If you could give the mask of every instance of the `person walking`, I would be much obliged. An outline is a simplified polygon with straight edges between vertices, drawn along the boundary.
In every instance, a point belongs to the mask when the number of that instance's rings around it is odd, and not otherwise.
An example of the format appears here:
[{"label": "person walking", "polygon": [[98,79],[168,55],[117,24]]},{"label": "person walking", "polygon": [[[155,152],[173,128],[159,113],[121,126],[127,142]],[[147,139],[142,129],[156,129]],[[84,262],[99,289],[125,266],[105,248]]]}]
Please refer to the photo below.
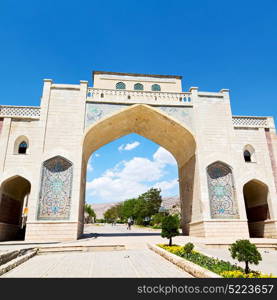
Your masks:
[{"label": "person walking", "polygon": [[132,221],[133,220],[129,217],[127,221],[127,226],[128,224],[127,229],[130,230],[131,230]]}]

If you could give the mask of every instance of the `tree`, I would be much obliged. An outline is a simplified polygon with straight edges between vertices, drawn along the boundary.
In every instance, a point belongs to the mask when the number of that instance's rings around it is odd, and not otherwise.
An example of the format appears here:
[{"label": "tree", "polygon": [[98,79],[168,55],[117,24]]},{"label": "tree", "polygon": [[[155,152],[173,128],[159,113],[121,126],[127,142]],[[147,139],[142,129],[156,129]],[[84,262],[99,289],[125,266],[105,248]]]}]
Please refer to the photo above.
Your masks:
[{"label": "tree", "polygon": [[180,235],[179,234],[179,220],[178,216],[174,215],[168,215],[170,216],[165,216],[162,221],[162,229],[161,236],[164,238],[168,238],[169,240],[169,246],[172,246],[172,237]]},{"label": "tree", "polygon": [[133,215],[136,220],[137,220],[137,224],[143,225],[143,219],[148,216],[149,216],[148,213],[146,200],[141,196],[139,196],[135,203],[133,211]]},{"label": "tree", "polygon": [[146,192],[142,194],[137,198],[128,199],[122,202],[117,205],[110,208],[104,214],[105,219],[110,222],[115,220],[119,218],[121,222],[122,221],[126,221],[130,217],[136,221],[136,224],[144,224],[145,219],[149,219],[158,212],[162,201],[161,194],[160,196],[161,191],[160,189],[152,188]]},{"label": "tree", "polygon": [[134,219],[134,209],[137,199],[133,198],[134,199],[129,199],[124,201],[121,205],[122,205],[120,210],[120,214],[122,218],[127,220],[129,217],[133,217]]},{"label": "tree", "polygon": [[118,210],[117,206],[113,206],[110,208],[106,211],[105,210],[104,217],[106,221],[107,219],[107,222],[113,222],[117,220],[118,216]]},{"label": "tree", "polygon": [[120,203],[116,205],[118,218],[120,219],[120,222],[124,221],[125,217],[124,219],[123,208],[123,203]]},{"label": "tree", "polygon": [[161,191],[160,189],[152,188],[146,192],[142,194],[138,197],[134,203],[133,212],[133,217],[136,219],[138,224],[143,224],[143,221],[147,218],[151,219],[150,218],[157,213],[158,213],[162,200],[161,195],[160,196]]},{"label": "tree", "polygon": [[162,198],[160,194],[161,194],[161,190],[156,188],[151,188],[145,193],[143,193],[140,197],[144,199],[146,215],[148,217],[150,217],[155,214],[159,212],[159,208],[160,208],[162,202]]},{"label": "tree", "polygon": [[92,205],[86,204],[85,205],[84,209],[85,213],[85,222],[88,223],[94,221],[96,217],[96,215],[92,207],[90,206]]},{"label": "tree", "polygon": [[261,255],[257,249],[255,244],[251,244],[249,240],[237,240],[236,242],[232,244],[229,250],[233,259],[237,259],[239,262],[244,261],[245,263],[245,272],[247,275],[250,271],[249,267],[249,263],[254,263],[252,264],[258,265],[259,261],[263,260],[262,259]]}]

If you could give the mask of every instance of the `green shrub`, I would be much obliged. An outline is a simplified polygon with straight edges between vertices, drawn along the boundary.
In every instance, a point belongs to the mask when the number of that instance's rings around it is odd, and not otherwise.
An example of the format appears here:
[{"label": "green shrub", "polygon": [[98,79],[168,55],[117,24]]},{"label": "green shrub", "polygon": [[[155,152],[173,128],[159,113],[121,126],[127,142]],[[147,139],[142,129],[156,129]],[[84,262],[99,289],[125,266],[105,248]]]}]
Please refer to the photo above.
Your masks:
[{"label": "green shrub", "polygon": [[189,242],[190,243],[185,244],[182,249],[184,252],[185,253],[191,253],[194,248],[194,244]]},{"label": "green shrub", "polygon": [[195,251],[191,251],[191,253],[185,253],[183,249],[185,247],[176,246],[176,245],[171,247],[163,245],[157,245],[159,246],[170,252],[175,254],[203,267],[211,271],[220,275],[222,272],[227,271],[235,271],[237,270],[242,271],[244,270],[240,267],[233,265],[229,262],[210,257]]},{"label": "green shrub", "polygon": [[263,260],[262,259],[261,255],[257,249],[255,244],[251,244],[249,240],[238,240],[234,243],[233,243],[229,249],[231,253],[231,255],[233,259],[237,259],[239,262],[244,261],[245,263],[245,272],[247,275],[250,271],[249,266],[249,264],[254,263],[252,264],[258,265],[259,261]]},{"label": "green shrub", "polygon": [[161,236],[164,238],[168,238],[169,240],[169,246],[173,245],[172,244],[172,237],[180,235],[179,234],[179,219],[177,216],[173,215],[168,215],[170,216],[165,216],[162,221],[162,229]]}]

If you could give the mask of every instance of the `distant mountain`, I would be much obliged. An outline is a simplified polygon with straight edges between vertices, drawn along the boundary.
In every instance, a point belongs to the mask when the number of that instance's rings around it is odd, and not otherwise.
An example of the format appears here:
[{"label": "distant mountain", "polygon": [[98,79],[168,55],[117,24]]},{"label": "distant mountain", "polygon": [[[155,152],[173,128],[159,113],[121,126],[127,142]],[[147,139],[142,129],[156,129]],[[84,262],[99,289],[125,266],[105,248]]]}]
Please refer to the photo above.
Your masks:
[{"label": "distant mountain", "polygon": [[169,213],[175,214],[175,213],[177,214],[181,212],[181,210],[179,196],[173,196],[171,197],[165,197],[162,199],[162,203],[161,206],[162,206],[168,210],[171,212]]},{"label": "distant mountain", "polygon": [[[165,197],[162,199],[162,203],[161,206],[162,206],[169,210],[173,213],[177,213],[180,212],[180,206],[179,197],[177,196],[173,196],[171,197]],[[120,202],[111,202],[109,203],[103,203],[95,204],[91,204],[91,206],[94,210],[96,214],[96,218],[98,219],[102,219],[105,212],[107,210],[113,206],[119,203]]]},{"label": "distant mountain", "polygon": [[105,211],[106,211],[113,206],[119,203],[117,202],[111,202],[109,203],[104,203],[94,204],[90,204],[94,211],[95,211],[96,217],[97,219],[101,219],[105,217],[104,216]]}]

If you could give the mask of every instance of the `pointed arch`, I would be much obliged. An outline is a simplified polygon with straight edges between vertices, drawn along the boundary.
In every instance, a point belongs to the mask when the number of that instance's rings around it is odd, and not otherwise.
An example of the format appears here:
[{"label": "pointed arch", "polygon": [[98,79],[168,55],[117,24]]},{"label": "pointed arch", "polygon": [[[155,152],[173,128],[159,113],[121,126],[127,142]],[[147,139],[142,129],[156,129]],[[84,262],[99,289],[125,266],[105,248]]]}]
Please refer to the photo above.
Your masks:
[{"label": "pointed arch", "polygon": [[31,183],[27,179],[19,175],[15,175],[8,178],[2,182],[0,189],[0,240],[24,239],[25,227],[25,221],[22,217],[24,207],[27,207],[28,200],[28,196],[31,190]]},{"label": "pointed arch", "polygon": [[[196,147],[195,137],[190,129],[186,127],[176,119],[157,109],[151,106],[143,104],[136,104],[123,109],[101,119],[87,128],[84,134],[83,141],[82,178],[86,177],[87,164],[88,160],[92,153],[101,147],[121,137],[131,133],[136,133],[158,144],[167,150],[173,155],[177,162],[179,170],[180,199],[182,214],[182,231],[187,234],[192,212],[191,208],[191,204],[197,192],[193,192],[193,181],[196,165],[195,155]],[[81,182],[80,199],[85,199],[85,180]]]},{"label": "pointed arch", "polygon": [[178,163],[179,167],[183,165],[195,154],[196,144],[195,139],[192,132],[178,121],[158,110],[150,106],[142,104],[136,104],[107,117],[88,127],[84,135],[83,142],[83,154],[86,163],[92,153],[104,145],[118,138],[131,133],[136,133],[145,137],[160,145],[172,153]]},{"label": "pointed arch", "polygon": [[265,220],[270,219],[270,216],[268,204],[269,190],[267,185],[263,182],[257,179],[252,179],[245,183],[243,187],[243,194],[245,203],[246,213],[248,221],[248,225],[250,237],[264,237],[264,225]]}]

